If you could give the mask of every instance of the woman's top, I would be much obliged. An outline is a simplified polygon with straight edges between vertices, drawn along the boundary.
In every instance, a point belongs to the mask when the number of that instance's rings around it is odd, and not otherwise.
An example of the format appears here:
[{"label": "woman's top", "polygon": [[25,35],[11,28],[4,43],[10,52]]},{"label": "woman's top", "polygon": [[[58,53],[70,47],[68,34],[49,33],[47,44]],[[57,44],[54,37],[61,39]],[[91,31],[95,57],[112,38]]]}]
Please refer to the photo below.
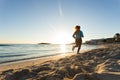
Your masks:
[{"label": "woman's top", "polygon": [[80,29],[79,31],[74,32],[73,37],[76,39],[84,37],[83,33]]}]

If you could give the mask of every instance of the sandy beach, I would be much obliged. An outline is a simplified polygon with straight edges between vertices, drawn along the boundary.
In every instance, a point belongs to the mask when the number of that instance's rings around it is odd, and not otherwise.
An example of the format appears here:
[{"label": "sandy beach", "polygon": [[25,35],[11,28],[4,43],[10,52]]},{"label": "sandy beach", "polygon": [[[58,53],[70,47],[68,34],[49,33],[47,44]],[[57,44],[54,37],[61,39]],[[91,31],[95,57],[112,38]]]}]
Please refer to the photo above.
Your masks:
[{"label": "sandy beach", "polygon": [[0,0],[0,80],[120,80],[120,0]]},{"label": "sandy beach", "polygon": [[44,58],[33,60],[26,61],[14,63],[1,65],[0,68],[0,80],[114,80],[120,80],[120,44],[106,44],[104,48],[95,49],[90,51],[85,52],[81,54],[69,53],[71,54],[65,54],[54,56]]}]

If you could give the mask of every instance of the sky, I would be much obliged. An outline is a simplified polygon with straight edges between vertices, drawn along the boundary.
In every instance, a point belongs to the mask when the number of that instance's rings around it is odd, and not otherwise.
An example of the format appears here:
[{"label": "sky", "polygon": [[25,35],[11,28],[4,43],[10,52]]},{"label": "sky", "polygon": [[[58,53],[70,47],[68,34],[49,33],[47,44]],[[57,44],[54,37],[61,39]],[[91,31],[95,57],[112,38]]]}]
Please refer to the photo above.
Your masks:
[{"label": "sky", "polygon": [[115,33],[120,33],[120,0],[0,0],[0,43],[38,43],[42,42],[59,43],[65,43],[74,42],[74,38],[73,40],[72,35],[74,32],[74,26],[79,25],[81,26],[81,30],[83,31],[84,35],[83,42],[87,41],[87,40],[103,38],[113,37]]}]

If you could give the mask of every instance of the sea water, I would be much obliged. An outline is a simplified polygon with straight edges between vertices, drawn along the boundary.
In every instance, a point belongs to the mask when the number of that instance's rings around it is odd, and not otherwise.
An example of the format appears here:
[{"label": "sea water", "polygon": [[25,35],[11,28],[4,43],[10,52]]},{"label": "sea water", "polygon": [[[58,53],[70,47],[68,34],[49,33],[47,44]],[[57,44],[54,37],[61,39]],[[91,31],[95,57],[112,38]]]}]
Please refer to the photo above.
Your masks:
[{"label": "sea water", "polygon": [[[18,61],[33,59],[45,57],[50,56],[62,54],[68,54],[74,51],[72,51],[72,46],[74,45],[70,45],[66,44],[68,45],[62,44],[0,44],[0,64],[13,62]],[[91,45],[85,45],[83,44],[81,48],[81,52],[84,51],[98,48],[101,46]],[[75,49],[74,53],[76,53],[76,50],[78,49]]]}]

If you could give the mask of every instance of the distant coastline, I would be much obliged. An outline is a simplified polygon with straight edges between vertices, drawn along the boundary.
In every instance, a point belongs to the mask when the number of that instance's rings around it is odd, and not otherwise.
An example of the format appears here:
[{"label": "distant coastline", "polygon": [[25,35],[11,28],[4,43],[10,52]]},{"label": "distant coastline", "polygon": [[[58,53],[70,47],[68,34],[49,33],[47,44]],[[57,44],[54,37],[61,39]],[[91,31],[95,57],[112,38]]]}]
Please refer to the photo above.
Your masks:
[{"label": "distant coastline", "polygon": [[114,37],[107,38],[97,39],[93,39],[85,42],[85,44],[96,45],[102,44],[115,43],[120,43],[120,33],[116,33],[114,36]]},{"label": "distant coastline", "polygon": [[9,44],[0,44],[0,46],[12,46]]},{"label": "distant coastline", "polygon": [[38,43],[39,45],[42,44],[50,45],[52,43]]}]

